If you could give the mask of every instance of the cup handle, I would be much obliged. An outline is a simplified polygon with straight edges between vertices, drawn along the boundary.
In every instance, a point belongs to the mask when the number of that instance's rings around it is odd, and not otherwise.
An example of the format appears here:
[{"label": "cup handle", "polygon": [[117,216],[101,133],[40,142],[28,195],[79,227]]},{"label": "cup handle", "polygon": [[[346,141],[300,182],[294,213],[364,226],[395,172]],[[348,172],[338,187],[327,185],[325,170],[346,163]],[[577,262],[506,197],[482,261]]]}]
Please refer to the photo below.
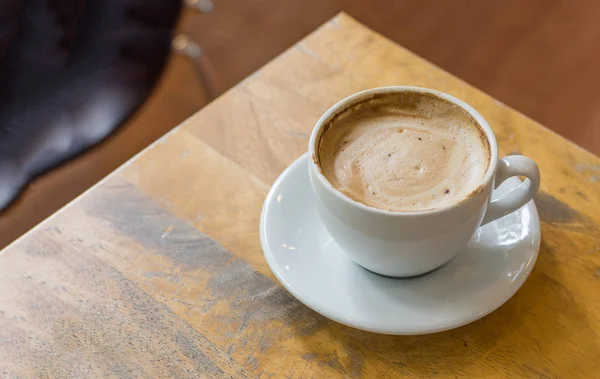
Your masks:
[{"label": "cup handle", "polygon": [[529,202],[536,194],[540,184],[540,175],[539,170],[535,162],[527,157],[519,155],[511,155],[503,158],[498,161],[498,165],[495,176],[495,190],[503,182],[510,177],[515,176],[524,176],[527,178],[517,187],[504,194],[500,195],[495,191],[492,192],[492,196],[482,223],[484,225],[517,210]]}]

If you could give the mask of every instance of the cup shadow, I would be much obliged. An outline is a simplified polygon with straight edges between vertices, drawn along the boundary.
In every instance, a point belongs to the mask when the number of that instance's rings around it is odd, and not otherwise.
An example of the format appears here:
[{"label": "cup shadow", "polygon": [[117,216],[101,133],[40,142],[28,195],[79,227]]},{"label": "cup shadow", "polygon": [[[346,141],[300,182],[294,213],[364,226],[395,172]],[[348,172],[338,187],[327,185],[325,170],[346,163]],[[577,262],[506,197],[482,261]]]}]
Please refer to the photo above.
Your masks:
[{"label": "cup shadow", "polygon": [[[441,374],[455,376],[486,375],[498,375],[502,372],[509,376],[515,374],[530,377],[557,377],[556,366],[548,362],[561,362],[563,372],[581,372],[582,368],[600,359],[600,353],[591,343],[581,346],[582,341],[589,341],[585,334],[592,332],[585,311],[573,301],[571,293],[559,283],[546,275],[540,269],[534,269],[528,280],[514,296],[498,309],[482,319],[456,329],[432,334],[413,336],[396,336],[377,334],[356,329],[331,321],[317,332],[308,335],[299,331],[293,336],[302,344],[303,358],[310,358],[308,363],[317,365],[348,377],[357,377],[384,372],[389,376],[406,375],[420,377],[428,377]],[[538,265],[552,265],[554,259],[548,248],[542,244]],[[423,294],[430,300],[446,295],[448,291],[442,287]],[[556,317],[554,312],[573,313],[569,318]],[[578,325],[566,325],[564,320],[578,320]],[[472,280],[486,282],[485,278],[476,275]],[[325,319],[320,315],[311,311],[312,316],[318,319]],[[415,279],[395,279],[408,282]]]}]

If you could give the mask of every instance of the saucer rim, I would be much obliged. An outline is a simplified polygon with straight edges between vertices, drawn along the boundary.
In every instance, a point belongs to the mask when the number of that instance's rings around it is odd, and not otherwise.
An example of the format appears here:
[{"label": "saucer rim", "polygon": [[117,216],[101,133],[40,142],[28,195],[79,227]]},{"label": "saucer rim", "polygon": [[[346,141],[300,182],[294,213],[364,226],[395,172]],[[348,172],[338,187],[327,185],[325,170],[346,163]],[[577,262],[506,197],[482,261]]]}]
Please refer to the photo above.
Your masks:
[{"label": "saucer rim", "polygon": [[[286,281],[267,242],[267,213],[274,202],[275,194],[280,187],[282,182],[292,173],[304,163],[308,172],[308,152],[305,152],[289,165],[284,170],[273,183],[265,199],[261,211],[259,232],[262,250],[270,269],[284,288],[299,301],[310,309],[327,318],[346,326],[369,332],[388,335],[422,335],[436,333],[456,329],[483,318],[501,307],[520,290],[529,277],[537,261],[541,244],[541,228],[539,215],[533,199],[525,205],[529,210],[533,222],[531,234],[536,236],[535,241],[534,251],[529,260],[528,268],[523,274],[522,279],[513,291],[487,311],[475,314],[470,317],[455,323],[450,322],[438,327],[413,327],[409,328],[395,327],[380,327],[372,324],[360,322],[352,322],[308,303],[294,288],[291,284]],[[388,280],[396,280],[394,277]]]}]

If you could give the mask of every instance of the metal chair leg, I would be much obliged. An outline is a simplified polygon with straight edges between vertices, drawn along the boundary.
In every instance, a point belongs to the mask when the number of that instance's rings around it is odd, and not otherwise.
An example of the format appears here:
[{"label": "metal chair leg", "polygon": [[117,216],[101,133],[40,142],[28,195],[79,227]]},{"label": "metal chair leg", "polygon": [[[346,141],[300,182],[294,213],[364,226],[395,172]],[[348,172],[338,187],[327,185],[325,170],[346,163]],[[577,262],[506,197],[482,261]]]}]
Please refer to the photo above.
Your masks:
[{"label": "metal chair leg", "polygon": [[205,13],[209,13],[213,11],[214,9],[214,3],[210,0],[185,0],[185,5],[189,8],[191,8],[199,11]]},{"label": "metal chair leg", "polygon": [[172,41],[172,49],[176,52],[188,58],[195,68],[205,93],[209,101],[217,97],[220,91],[216,74],[212,64],[203,52],[202,48],[187,36],[183,34],[178,34]]}]

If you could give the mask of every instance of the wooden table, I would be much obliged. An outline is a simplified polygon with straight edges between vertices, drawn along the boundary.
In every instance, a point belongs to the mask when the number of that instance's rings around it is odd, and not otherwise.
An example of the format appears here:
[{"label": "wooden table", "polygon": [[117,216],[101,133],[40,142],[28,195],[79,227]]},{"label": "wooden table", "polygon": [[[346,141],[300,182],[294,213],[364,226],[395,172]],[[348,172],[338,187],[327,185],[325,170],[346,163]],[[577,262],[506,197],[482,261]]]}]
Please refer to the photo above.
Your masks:
[{"label": "wooden table", "polygon": [[[600,159],[341,14],[219,98],[55,215],[0,253],[0,377],[331,377],[381,377],[400,375],[419,377],[548,377],[567,378],[600,376]],[[536,201],[542,222],[543,241],[537,265],[523,288],[501,308],[485,318],[456,330],[426,336],[392,337],[358,331],[330,321],[301,305],[277,283],[262,256],[258,228],[261,205],[272,182],[289,163],[306,151],[308,135],[318,117],[337,100],[362,89],[393,84],[418,85],[442,90],[467,101],[483,114],[495,130],[503,154],[520,152],[537,160],[544,179]]]}]

